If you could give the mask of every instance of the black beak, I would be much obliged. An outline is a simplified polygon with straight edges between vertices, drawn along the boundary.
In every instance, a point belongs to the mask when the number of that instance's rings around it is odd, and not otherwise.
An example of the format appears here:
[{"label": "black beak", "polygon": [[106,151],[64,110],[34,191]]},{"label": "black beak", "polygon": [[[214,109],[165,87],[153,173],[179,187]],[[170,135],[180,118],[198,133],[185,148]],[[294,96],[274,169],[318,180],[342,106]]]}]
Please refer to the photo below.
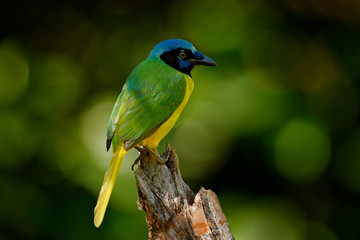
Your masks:
[{"label": "black beak", "polygon": [[192,59],[185,60],[192,63],[195,65],[199,65],[212,66],[217,66],[216,62],[214,61],[210,58],[197,51],[193,59]]}]

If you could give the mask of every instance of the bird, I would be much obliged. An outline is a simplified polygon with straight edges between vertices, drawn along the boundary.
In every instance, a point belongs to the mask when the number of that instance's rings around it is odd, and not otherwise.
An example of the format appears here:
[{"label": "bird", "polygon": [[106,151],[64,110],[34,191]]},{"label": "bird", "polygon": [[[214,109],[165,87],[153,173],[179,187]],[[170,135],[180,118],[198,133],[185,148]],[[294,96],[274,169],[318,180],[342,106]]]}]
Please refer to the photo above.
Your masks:
[{"label": "bird", "polygon": [[131,149],[135,148],[141,152],[146,151],[155,155],[162,165],[168,159],[162,159],[157,151],[157,147],[162,139],[165,137],[174,126],[181,113],[186,105],[194,87],[191,72],[195,65],[217,66],[216,62],[195,49],[193,45],[186,40],[178,39],[170,39],[158,43],[152,50],[146,59],[136,66],[128,77],[114,106],[110,117],[107,132],[106,149],[109,150],[112,144],[113,154],[109,168],[105,174],[103,182],[94,211],[94,223],[95,227],[99,227],[102,223],[111,194],[125,154]]}]

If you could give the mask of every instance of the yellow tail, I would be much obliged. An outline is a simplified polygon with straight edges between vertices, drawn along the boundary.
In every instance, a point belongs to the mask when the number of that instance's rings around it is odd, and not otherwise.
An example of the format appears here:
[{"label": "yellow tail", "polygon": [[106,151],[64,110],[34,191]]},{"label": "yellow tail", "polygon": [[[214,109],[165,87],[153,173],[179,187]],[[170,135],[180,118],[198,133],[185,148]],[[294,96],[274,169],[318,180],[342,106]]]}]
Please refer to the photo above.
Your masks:
[{"label": "yellow tail", "polygon": [[94,210],[94,223],[95,227],[99,227],[102,223],[107,206],[114,186],[120,169],[122,164],[123,158],[125,154],[127,151],[124,150],[124,144],[121,144],[116,151],[113,156],[108,170],[107,171],[104,177],[104,180],[101,189],[97,202],[97,204]]}]

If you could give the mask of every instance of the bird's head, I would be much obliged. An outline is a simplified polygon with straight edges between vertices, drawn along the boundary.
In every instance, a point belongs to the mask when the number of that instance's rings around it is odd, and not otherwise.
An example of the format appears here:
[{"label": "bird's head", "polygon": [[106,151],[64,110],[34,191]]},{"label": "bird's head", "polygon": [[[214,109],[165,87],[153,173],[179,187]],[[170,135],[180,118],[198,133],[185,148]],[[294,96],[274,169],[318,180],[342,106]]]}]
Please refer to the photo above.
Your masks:
[{"label": "bird's head", "polygon": [[184,40],[178,39],[171,39],[158,43],[150,53],[148,59],[154,59],[161,60],[170,66],[182,72],[191,76],[191,71],[195,65],[217,66],[217,64],[211,59],[195,49],[195,47],[190,43]]}]

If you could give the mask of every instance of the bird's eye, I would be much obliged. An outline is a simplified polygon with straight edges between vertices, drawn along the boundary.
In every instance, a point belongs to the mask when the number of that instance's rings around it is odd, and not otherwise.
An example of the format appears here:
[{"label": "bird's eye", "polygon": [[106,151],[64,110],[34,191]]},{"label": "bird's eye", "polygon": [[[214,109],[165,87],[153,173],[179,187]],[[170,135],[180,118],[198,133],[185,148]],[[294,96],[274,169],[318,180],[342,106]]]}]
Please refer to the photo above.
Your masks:
[{"label": "bird's eye", "polygon": [[181,59],[187,58],[186,57],[186,53],[185,52],[181,52],[179,55]]}]

